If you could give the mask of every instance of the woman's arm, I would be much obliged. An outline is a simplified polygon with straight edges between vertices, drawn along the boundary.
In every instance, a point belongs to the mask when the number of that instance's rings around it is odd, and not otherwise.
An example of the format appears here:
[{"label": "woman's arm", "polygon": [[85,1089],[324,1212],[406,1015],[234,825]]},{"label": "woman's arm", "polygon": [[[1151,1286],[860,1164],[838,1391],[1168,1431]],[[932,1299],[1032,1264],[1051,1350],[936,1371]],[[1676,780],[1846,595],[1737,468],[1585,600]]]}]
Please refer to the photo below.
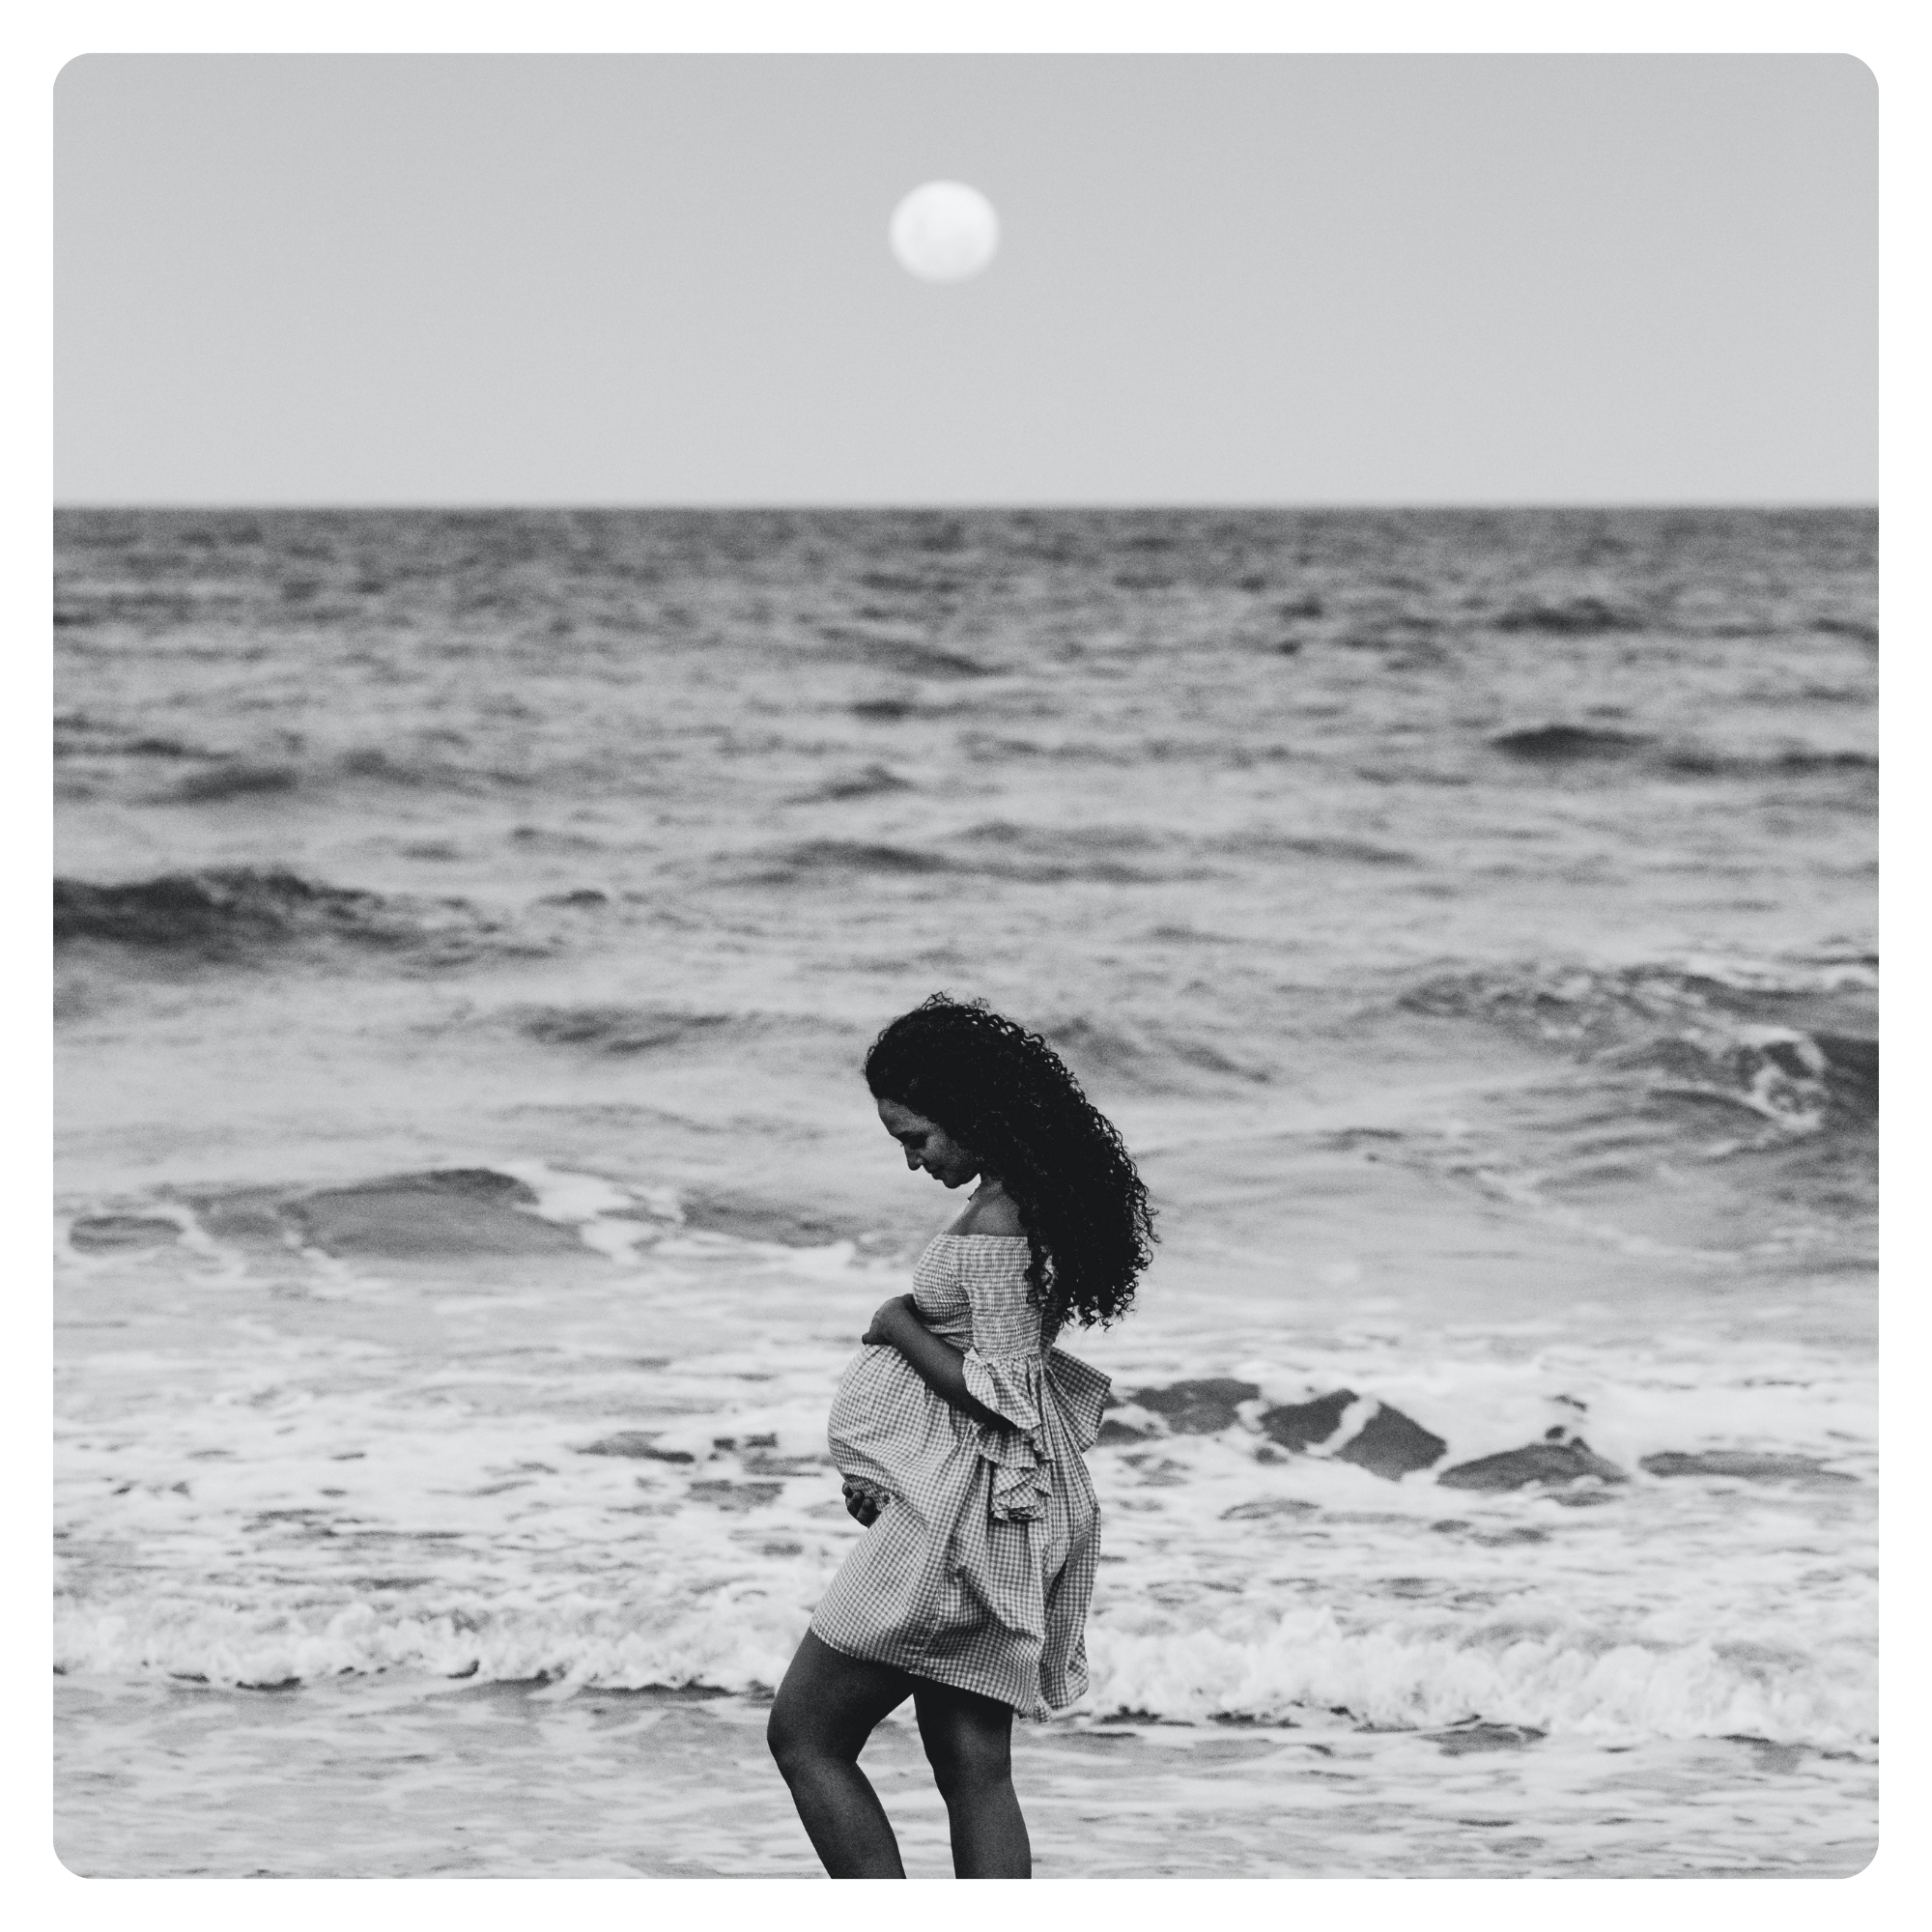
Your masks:
[{"label": "woman's arm", "polygon": [[920,1376],[943,1400],[982,1425],[997,1431],[1010,1427],[1006,1418],[978,1401],[967,1389],[963,1369],[963,1353],[925,1328],[914,1311],[911,1295],[895,1297],[878,1310],[862,1341],[867,1345],[896,1347]]}]

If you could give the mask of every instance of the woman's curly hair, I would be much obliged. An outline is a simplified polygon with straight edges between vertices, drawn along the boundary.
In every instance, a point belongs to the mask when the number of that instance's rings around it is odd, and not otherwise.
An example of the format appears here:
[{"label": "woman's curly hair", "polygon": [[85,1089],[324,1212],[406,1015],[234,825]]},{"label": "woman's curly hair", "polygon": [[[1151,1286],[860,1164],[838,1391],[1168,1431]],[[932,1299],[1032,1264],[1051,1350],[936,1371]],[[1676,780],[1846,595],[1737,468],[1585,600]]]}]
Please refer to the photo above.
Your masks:
[{"label": "woman's curly hair", "polygon": [[1027,1274],[1051,1334],[1070,1318],[1083,1325],[1110,1322],[1127,1311],[1139,1276],[1151,1262],[1152,1215],[1144,1185],[1117,1129],[1088,1099],[1075,1077],[1044,1038],[992,1010],[982,999],[963,1003],[939,992],[886,1026],[867,1054],[864,1074],[874,1098],[893,1100],[935,1122],[996,1175],[1018,1208],[1032,1251]]}]

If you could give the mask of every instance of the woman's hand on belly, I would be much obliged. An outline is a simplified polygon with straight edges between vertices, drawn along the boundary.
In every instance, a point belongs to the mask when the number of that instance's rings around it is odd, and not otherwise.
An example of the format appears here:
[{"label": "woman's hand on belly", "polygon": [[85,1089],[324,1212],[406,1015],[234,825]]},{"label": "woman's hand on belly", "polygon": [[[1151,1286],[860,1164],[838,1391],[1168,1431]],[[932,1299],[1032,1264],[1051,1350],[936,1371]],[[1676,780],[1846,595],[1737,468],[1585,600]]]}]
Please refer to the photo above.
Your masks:
[{"label": "woman's hand on belly", "polygon": [[862,1337],[862,1347],[895,1347],[908,1321],[917,1322],[914,1299],[909,1293],[891,1298],[875,1312],[866,1332]]},{"label": "woman's hand on belly", "polygon": [[874,1496],[862,1487],[848,1480],[841,1487],[848,1514],[866,1527],[869,1527],[882,1513],[881,1506]]},{"label": "woman's hand on belly", "polygon": [[966,1387],[963,1369],[964,1351],[937,1335],[923,1323],[912,1295],[902,1295],[886,1302],[875,1314],[864,1339],[866,1345],[882,1344],[897,1350],[937,1396],[977,1423],[997,1431],[1009,1426],[1006,1418],[979,1402]]}]

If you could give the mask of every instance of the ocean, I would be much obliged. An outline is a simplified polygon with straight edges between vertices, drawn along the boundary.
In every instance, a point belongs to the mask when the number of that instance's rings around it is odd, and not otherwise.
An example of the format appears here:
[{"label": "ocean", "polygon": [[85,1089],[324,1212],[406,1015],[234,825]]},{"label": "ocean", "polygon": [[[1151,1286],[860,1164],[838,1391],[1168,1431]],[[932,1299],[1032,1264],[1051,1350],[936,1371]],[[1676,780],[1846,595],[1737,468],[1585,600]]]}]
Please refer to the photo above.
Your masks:
[{"label": "ocean", "polygon": [[[957,1201],[903,1168],[858,1074],[877,1029],[934,989],[981,996],[1048,1035],[1134,1150],[1158,1212],[1158,1257],[1127,1320],[1061,1343],[1112,1377],[1120,1406],[1091,1460],[1105,1522],[1086,1704],[1015,1743],[1041,1875],[1842,1875],[1865,1863],[1876,1838],[1876,512],[1872,511],[102,511],[56,517],[57,1843],[71,1868],[100,1875],[814,1874],[759,1733],[762,1707],[851,1539],[823,1434],[838,1371]],[[903,1721],[873,1747],[915,1870],[945,1871],[943,1821]],[[1366,1446],[1421,1433],[1444,1446],[1393,1470]]]}]

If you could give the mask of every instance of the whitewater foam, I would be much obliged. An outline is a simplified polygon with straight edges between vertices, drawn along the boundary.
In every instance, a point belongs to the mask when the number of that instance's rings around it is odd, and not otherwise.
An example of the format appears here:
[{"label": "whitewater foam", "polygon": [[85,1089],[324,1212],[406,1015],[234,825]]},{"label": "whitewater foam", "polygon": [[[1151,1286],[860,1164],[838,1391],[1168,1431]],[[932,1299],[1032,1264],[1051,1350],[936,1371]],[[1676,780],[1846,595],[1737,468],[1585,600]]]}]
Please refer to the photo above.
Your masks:
[{"label": "whitewater foam", "polygon": [[[305,1294],[260,1309],[198,1359],[213,1398],[197,1402],[139,1338],[168,1301],[208,1287],[185,1253],[151,1255],[150,1313],[90,1357],[100,1389],[63,1429],[61,1666],[71,1674],[149,1671],[237,1686],[307,1682],[348,1671],[768,1692],[852,1535],[823,1446],[825,1404],[850,1338],[825,1329],[830,1308],[854,1328],[903,1274],[841,1241],[808,1250],[680,1227],[677,1199],[529,1159],[501,1168],[540,1215],[600,1255],[606,1276],[467,1292],[457,1279],[407,1281],[306,1249],[290,1255]],[[1106,1518],[1106,1559],[1091,1634],[1094,1709],[1308,1722],[1345,1711],[1351,1722],[1429,1728],[1474,1719],[1602,1737],[1754,1735],[1828,1746],[1870,1736],[1870,1388],[1797,1350],[1754,1351],[1748,1376],[1719,1369],[1694,1334],[1646,1352],[1557,1346],[1512,1357],[1467,1336],[1425,1363],[1396,1339],[1211,1362],[1186,1328],[1153,1321],[1085,1345],[1126,1390],[1151,1386],[1156,1365],[1234,1373],[1261,1392],[1223,1428],[1094,1451]],[[1555,1418],[1585,1419],[1593,1446],[1630,1474],[1620,1491],[1448,1492],[1429,1473],[1387,1482],[1335,1456],[1350,1429],[1386,1404],[1449,1440],[1440,1467],[1541,1438]],[[1643,1457],[1707,1448],[1807,1454],[1852,1479],[1830,1488],[1645,1472]],[[1266,1406],[1339,1386],[1362,1391],[1320,1454],[1282,1456],[1262,1431]],[[364,1306],[384,1305],[391,1339],[347,1345],[298,1315],[358,1279]],[[1795,1595],[1783,1552],[1823,1537],[1837,1554]],[[425,1330],[454,1323],[466,1339],[459,1360],[422,1350]],[[625,1353],[618,1336],[647,1309],[650,1354]],[[226,1361],[244,1345],[256,1371],[225,1389]]]}]

